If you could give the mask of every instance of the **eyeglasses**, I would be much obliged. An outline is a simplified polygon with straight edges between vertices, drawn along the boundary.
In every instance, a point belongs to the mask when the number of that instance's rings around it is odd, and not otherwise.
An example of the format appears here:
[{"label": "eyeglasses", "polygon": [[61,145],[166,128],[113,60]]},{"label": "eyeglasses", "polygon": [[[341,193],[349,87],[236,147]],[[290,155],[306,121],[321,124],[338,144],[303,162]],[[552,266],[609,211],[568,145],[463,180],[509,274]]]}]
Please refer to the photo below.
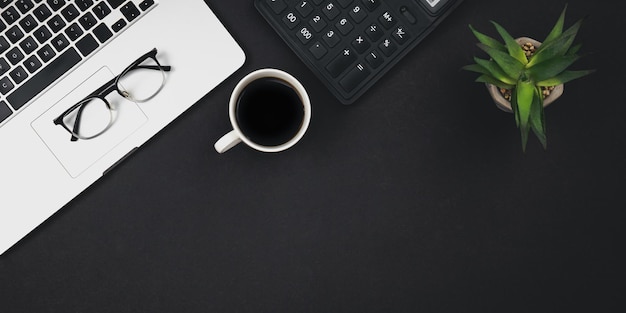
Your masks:
[{"label": "eyeglasses", "polygon": [[114,91],[124,98],[137,103],[147,102],[159,93],[165,84],[166,77],[165,72],[171,71],[171,66],[162,66],[156,58],[157,49],[155,48],[133,62],[120,74],[68,109],[52,121],[56,125],[60,125],[72,135],[71,141],[92,139],[104,133],[113,125],[116,115],[114,106],[105,98]]}]

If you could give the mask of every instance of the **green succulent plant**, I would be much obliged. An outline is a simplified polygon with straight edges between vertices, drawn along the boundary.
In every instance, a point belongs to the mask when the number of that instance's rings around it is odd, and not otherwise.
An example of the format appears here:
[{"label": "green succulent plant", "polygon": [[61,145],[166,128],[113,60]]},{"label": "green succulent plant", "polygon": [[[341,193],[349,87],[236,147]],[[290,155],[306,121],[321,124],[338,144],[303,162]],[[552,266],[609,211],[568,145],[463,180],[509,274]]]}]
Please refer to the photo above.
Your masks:
[{"label": "green succulent plant", "polygon": [[496,22],[492,22],[504,43],[477,31],[471,24],[469,27],[479,42],[478,47],[489,55],[490,59],[474,58],[475,64],[464,66],[463,69],[481,74],[475,81],[494,85],[511,91],[511,104],[517,126],[521,130],[522,148],[524,152],[531,129],[545,149],[547,145],[542,87],[556,86],[587,75],[595,70],[567,70],[571,65],[581,58],[579,52],[581,45],[572,45],[584,19],[577,22],[568,29],[564,30],[566,6],[551,31],[542,43],[531,56],[527,56],[526,52],[506,30]]}]

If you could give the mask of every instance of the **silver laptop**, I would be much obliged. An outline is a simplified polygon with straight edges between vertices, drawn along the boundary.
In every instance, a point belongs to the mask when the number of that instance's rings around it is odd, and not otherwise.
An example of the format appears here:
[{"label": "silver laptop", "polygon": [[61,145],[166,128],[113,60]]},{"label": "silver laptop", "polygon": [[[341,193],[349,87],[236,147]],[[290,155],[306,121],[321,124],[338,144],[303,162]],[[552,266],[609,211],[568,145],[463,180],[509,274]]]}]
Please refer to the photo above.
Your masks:
[{"label": "silver laptop", "polygon": [[0,0],[0,254],[4,252],[104,174],[118,161],[141,145],[243,65],[245,54],[203,0]]}]

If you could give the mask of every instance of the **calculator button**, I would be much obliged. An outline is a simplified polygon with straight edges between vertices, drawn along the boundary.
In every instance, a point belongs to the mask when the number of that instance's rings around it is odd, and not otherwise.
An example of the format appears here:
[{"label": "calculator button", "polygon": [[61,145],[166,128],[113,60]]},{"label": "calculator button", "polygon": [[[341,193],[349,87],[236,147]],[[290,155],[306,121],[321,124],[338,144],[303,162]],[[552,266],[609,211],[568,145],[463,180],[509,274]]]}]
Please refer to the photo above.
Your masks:
[{"label": "calculator button", "polygon": [[383,13],[379,18],[380,23],[387,29],[391,29],[396,23],[396,20],[394,16],[388,11],[387,11]]},{"label": "calculator button", "polygon": [[334,3],[331,2],[324,6],[324,7],[322,10],[322,11],[326,16],[329,20],[333,20],[335,18],[340,14],[340,10],[338,9]]},{"label": "calculator button", "polygon": [[366,40],[363,36],[359,35],[353,40],[352,45],[358,53],[362,53],[364,52],[371,46],[369,41]]},{"label": "calculator button", "polygon": [[361,22],[367,17],[367,13],[361,7],[361,6],[356,5],[358,6],[356,6],[350,10],[349,14],[356,23],[360,23]]},{"label": "calculator button", "polygon": [[430,13],[434,15],[438,14],[441,9],[445,7],[445,4],[449,1],[447,0],[420,0],[417,2],[421,2],[423,6],[427,8]]},{"label": "calculator button", "polygon": [[371,24],[365,31],[366,35],[373,41],[378,41],[384,34],[383,32],[378,25],[374,23],[375,24]]},{"label": "calculator button", "polygon": [[384,54],[389,57],[390,56],[397,50],[397,46],[391,41],[389,39],[385,39],[379,46],[379,47]]},{"label": "calculator button", "polygon": [[364,66],[364,65],[359,63],[351,70],[348,73],[345,77],[340,80],[340,84],[346,91],[350,92],[355,89],[358,85],[367,79],[371,71]]},{"label": "calculator button", "polygon": [[327,49],[318,41],[319,42],[314,43],[309,50],[315,58],[319,60],[320,59],[327,53]]},{"label": "calculator button", "polygon": [[282,13],[283,10],[287,8],[287,6],[283,0],[266,0],[269,6],[274,12],[274,13],[278,14]]},{"label": "calculator button", "polygon": [[292,29],[296,27],[299,23],[299,19],[292,11],[284,16],[282,20],[289,29]]},{"label": "calculator button", "polygon": [[403,44],[408,40],[409,36],[410,35],[406,33],[406,28],[402,26],[400,26],[396,28],[393,33],[393,37],[399,44]]},{"label": "calculator button", "polygon": [[319,15],[315,15],[310,21],[309,23],[314,30],[315,32],[319,32],[323,30],[327,25],[327,24],[323,18]]},{"label": "calculator button", "polygon": [[296,6],[296,10],[304,17],[306,17],[312,13],[314,9],[312,5],[309,2],[309,0],[303,0]]},{"label": "calculator button", "polygon": [[323,35],[323,39],[330,48],[331,46],[331,48],[337,45],[341,40],[341,39],[337,33],[333,30],[330,30]]},{"label": "calculator button", "polygon": [[296,34],[296,35],[302,44],[307,44],[313,37],[313,35],[307,27],[302,27]]},{"label": "calculator button", "polygon": [[338,0],[338,2],[341,6],[341,7],[345,8],[349,6],[353,1],[354,0]]},{"label": "calculator button", "polygon": [[384,61],[382,57],[376,50],[372,51],[365,57],[366,61],[374,68],[376,68],[383,64]]},{"label": "calculator button", "polygon": [[372,11],[378,7],[380,3],[380,0],[362,0],[362,1],[367,9],[370,11]]},{"label": "calculator button", "polygon": [[337,29],[344,35],[346,35],[355,27],[345,18],[341,18],[336,24]]},{"label": "calculator button", "polygon": [[356,54],[351,49],[347,48],[341,51],[338,56],[335,57],[326,67],[327,71],[334,77],[337,77],[354,62],[357,58]]}]

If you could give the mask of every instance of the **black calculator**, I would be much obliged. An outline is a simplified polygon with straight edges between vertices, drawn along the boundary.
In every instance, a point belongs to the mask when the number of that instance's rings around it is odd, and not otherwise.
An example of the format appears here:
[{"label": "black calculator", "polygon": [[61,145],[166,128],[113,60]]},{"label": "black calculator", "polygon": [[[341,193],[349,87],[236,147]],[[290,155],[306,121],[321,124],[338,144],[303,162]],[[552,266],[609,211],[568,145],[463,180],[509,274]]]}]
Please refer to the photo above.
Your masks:
[{"label": "black calculator", "polygon": [[300,58],[327,86],[336,97],[344,104],[351,104],[364,93],[435,28],[463,0],[255,0],[255,7],[280,36]]}]

